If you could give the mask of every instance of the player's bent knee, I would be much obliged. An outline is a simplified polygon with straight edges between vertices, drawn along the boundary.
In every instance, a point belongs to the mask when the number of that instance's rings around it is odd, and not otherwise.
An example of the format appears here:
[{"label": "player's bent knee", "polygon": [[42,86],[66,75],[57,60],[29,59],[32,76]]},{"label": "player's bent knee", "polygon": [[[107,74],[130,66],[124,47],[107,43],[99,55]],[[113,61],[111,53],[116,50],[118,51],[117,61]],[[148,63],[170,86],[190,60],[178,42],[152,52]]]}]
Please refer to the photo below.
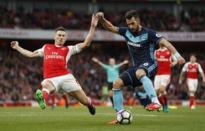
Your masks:
[{"label": "player's bent knee", "polygon": [[121,79],[117,79],[113,84],[113,89],[120,89],[123,85],[123,81]]},{"label": "player's bent knee", "polygon": [[163,86],[159,88],[159,92],[162,93],[166,92],[165,91],[165,87]]},{"label": "player's bent knee", "polygon": [[143,69],[138,69],[135,74],[137,75],[135,76],[139,79],[147,74],[146,73]]}]

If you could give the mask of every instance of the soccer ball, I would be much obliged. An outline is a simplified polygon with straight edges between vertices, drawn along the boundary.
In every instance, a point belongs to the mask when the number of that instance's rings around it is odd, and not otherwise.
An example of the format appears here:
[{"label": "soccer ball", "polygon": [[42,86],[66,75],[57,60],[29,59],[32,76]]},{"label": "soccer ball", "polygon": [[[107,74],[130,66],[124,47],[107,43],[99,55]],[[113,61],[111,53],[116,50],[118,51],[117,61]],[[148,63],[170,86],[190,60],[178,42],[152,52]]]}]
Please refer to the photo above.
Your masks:
[{"label": "soccer ball", "polygon": [[120,112],[117,114],[117,120],[119,123],[120,124],[131,124],[131,123],[133,119],[133,117],[130,111],[124,110]]}]

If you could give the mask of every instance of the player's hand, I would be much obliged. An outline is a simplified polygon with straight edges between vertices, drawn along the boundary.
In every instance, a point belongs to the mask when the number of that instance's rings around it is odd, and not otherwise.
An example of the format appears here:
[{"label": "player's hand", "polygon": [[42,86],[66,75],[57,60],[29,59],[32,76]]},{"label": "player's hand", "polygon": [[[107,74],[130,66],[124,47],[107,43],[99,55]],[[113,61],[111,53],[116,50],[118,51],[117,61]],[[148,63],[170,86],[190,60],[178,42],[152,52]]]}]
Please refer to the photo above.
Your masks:
[{"label": "player's hand", "polygon": [[97,62],[98,62],[98,59],[94,57],[93,56],[92,61]]},{"label": "player's hand", "polygon": [[124,64],[128,64],[130,62],[128,60],[124,60],[123,62]]},{"label": "player's hand", "polygon": [[205,78],[202,79],[203,83],[205,83]]},{"label": "player's hand", "polygon": [[11,42],[11,46],[13,49],[17,49],[19,46],[19,42],[17,41],[13,41]]},{"label": "player's hand", "polygon": [[96,15],[99,19],[104,18],[104,13],[102,12],[97,12]]},{"label": "player's hand", "polygon": [[98,23],[99,19],[99,17],[97,17],[97,16],[93,14],[92,16],[91,25],[92,27],[96,27]]},{"label": "player's hand", "polygon": [[179,57],[178,60],[178,62],[180,65],[185,63],[185,59],[183,57]]},{"label": "player's hand", "polygon": [[181,85],[182,84],[182,80],[180,79],[178,83]]}]

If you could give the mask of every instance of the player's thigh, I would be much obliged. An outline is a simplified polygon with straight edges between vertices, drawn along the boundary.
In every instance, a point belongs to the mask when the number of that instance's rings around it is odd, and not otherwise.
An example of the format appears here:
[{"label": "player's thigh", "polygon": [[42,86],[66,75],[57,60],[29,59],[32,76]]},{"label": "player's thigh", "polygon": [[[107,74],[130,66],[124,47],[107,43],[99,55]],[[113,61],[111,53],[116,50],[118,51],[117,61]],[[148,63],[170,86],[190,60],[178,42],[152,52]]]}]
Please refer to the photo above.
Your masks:
[{"label": "player's thigh", "polygon": [[160,86],[166,88],[170,82],[170,75],[161,75],[160,78],[161,79],[160,82]]},{"label": "player's thigh", "polygon": [[75,91],[82,90],[82,89],[80,85],[73,75],[71,74],[70,74],[66,76],[66,79],[65,77],[61,84],[61,87],[63,90],[64,91],[67,93]]},{"label": "player's thigh", "polygon": [[130,86],[135,87],[143,85],[142,84],[137,78],[135,73],[137,69],[136,67],[132,67],[130,68],[125,71],[120,75],[120,79],[123,81],[123,85],[126,86]]},{"label": "player's thigh", "polygon": [[41,83],[42,88],[46,88],[47,89],[51,92],[55,91],[57,87],[57,85],[53,79],[44,79]]},{"label": "player's thigh", "polygon": [[80,90],[76,90],[76,91],[69,92],[69,95],[73,97],[79,101],[83,104],[86,105],[87,104],[89,100],[87,99],[89,99],[86,95],[84,91],[81,89]]},{"label": "player's thigh", "polygon": [[198,80],[196,79],[187,79],[187,82],[188,90],[192,92],[196,92],[196,91],[198,84]]}]

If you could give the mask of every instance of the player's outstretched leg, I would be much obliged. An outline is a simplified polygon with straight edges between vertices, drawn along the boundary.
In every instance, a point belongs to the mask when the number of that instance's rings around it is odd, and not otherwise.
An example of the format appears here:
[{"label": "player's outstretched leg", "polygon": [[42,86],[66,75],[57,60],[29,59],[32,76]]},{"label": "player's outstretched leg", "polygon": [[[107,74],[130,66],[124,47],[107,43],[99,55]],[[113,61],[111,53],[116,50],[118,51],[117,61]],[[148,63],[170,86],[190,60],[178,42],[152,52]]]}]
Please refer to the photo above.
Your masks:
[{"label": "player's outstretched leg", "polygon": [[44,100],[42,91],[39,89],[36,91],[36,98],[41,109],[45,109],[46,108],[46,104]]},{"label": "player's outstretched leg", "polygon": [[93,115],[95,115],[96,111],[96,109],[94,105],[92,103],[91,99],[87,97],[83,90],[82,89],[80,90],[74,91],[69,93],[69,95],[74,97],[75,98],[81,103],[86,106],[87,106],[88,109],[90,114]]}]

